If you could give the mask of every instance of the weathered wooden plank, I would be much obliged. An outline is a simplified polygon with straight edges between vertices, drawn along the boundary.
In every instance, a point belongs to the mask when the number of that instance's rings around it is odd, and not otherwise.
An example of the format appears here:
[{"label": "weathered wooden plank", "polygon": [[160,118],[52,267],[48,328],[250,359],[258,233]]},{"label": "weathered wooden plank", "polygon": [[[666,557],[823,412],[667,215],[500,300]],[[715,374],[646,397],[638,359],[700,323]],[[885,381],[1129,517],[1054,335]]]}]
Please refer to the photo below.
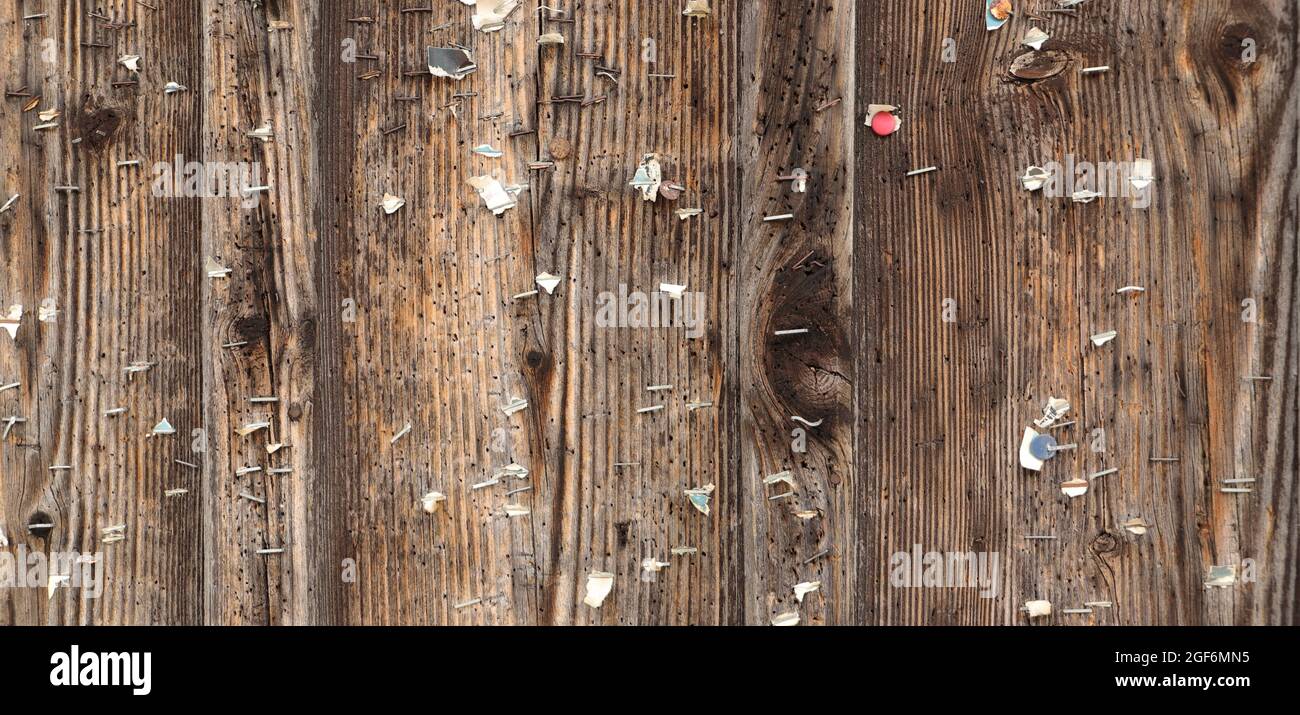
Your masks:
[{"label": "weathered wooden plank", "polygon": [[[1294,621],[1295,570],[1285,565],[1295,539],[1295,450],[1285,432],[1294,424],[1294,394],[1281,376],[1294,373],[1294,278],[1296,136],[1295,49],[1283,29],[1295,23],[1293,5],[1215,3],[1086,5],[1074,17],[1034,18],[1053,38],[1044,46],[1069,58],[1063,74],[1026,84],[1005,75],[1029,24],[1020,19],[992,34],[956,2],[859,17],[859,100],[901,104],[907,116],[900,135],[879,141],[861,128],[858,174],[884,173],[885,181],[858,183],[858,225],[871,250],[859,253],[860,337],[868,363],[858,393],[864,422],[857,457],[874,501],[870,510],[877,545],[859,576],[874,587],[866,621],[884,623],[1022,623],[1019,603],[1037,597],[1071,608],[1091,600],[1114,601],[1115,608],[1053,617],[1056,623],[1273,623]],[[1130,161],[1142,157],[1155,160],[1157,181],[1149,208],[1119,197],[1083,204],[1023,192],[1015,179],[1029,164]],[[1003,558],[1001,598],[980,601],[973,590],[890,588],[889,557],[915,543],[934,551],[997,551]],[[1020,469],[1015,459],[1020,433],[1052,394],[1071,399],[1076,425],[1054,430],[1081,449],[1052,460],[1040,475]],[[1257,582],[1209,592],[1201,585],[1209,567],[1264,554]],[[1118,467],[1074,501],[1059,494],[1059,481]],[[1221,479],[1260,476],[1255,495],[1221,494]],[[1243,325],[1240,301],[1252,295],[1271,319]],[[928,163],[944,167],[923,181],[896,178],[905,170]],[[1142,537],[1119,525],[1137,515],[1155,525]],[[1259,62],[1243,63],[1242,40],[1249,36],[1261,50]],[[1088,336],[1118,329],[1116,341],[1094,348]],[[957,322],[942,322],[942,300],[955,299]],[[1251,371],[1276,374],[1274,383],[1242,382]],[[1116,296],[1115,289],[1133,283],[1148,288],[1142,295]],[[1082,66],[1110,64],[1110,73],[1081,77]],[[945,37],[955,41],[955,63],[942,62]],[[1055,541],[1025,541],[1036,533],[1055,534]],[[1177,463],[1150,462],[1152,456],[1178,457]]]},{"label": "weathered wooden plank", "polygon": [[[740,69],[754,72],[741,81],[737,149],[744,201],[738,233],[740,262],[738,268],[741,438],[740,485],[745,588],[744,623],[766,624],[777,614],[799,612],[803,623],[850,623],[859,585],[856,577],[859,513],[853,455],[854,391],[857,362],[851,339],[854,258],[852,206],[854,175],[853,2],[823,0],[807,4],[758,3],[745,6]],[[792,182],[778,179],[798,169],[810,174],[805,193],[794,193]],[[821,582],[821,591],[797,601],[792,586],[806,582]],[[781,481],[765,486],[764,477],[789,471],[796,486]],[[790,220],[766,221],[766,217],[794,214]],[[797,416],[819,425],[811,427],[792,420]],[[806,441],[806,451],[796,451],[795,440]],[[776,335],[787,330],[808,330],[805,334]],[[797,514],[816,511],[809,519]]]}]

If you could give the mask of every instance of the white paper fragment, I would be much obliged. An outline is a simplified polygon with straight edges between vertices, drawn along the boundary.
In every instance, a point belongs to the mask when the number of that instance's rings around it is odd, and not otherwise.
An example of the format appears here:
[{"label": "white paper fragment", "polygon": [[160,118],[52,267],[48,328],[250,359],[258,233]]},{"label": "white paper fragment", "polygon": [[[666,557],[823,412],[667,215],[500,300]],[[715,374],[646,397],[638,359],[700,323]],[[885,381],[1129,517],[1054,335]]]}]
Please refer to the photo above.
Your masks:
[{"label": "white paper fragment", "polygon": [[54,322],[59,312],[57,308],[47,303],[43,303],[38,309],[38,320],[43,323],[47,323]]},{"label": "white paper fragment", "polygon": [[173,81],[174,82],[168,82],[164,87],[164,93],[168,95],[186,91],[189,89],[185,86],[180,84]]},{"label": "white paper fragment", "polygon": [[121,64],[130,71],[135,72],[139,72],[139,68],[140,56],[136,55],[124,55],[118,59],[118,63]]},{"label": "white paper fragment", "polygon": [[1121,524],[1122,527],[1131,533],[1137,535],[1145,535],[1152,525],[1140,517],[1136,517],[1126,521]]},{"label": "white paper fragment", "polygon": [[788,612],[773,616],[770,623],[774,626],[786,627],[787,626],[796,626],[800,621],[800,615],[796,612]]},{"label": "white paper fragment", "polygon": [[536,276],[535,280],[538,286],[549,295],[553,295],[554,291],[561,281],[561,277],[548,273],[543,273]]},{"label": "white paper fragment", "polygon": [[682,14],[689,17],[707,17],[710,13],[710,9],[708,4],[708,0],[688,0]]},{"label": "white paper fragment", "polygon": [[702,208],[685,208],[674,211],[680,220],[684,221],[703,212]]},{"label": "white paper fragment", "polygon": [[488,209],[498,216],[502,215],[507,210],[513,208],[517,205],[518,190],[511,191],[505,187],[496,179],[490,176],[485,175],[471,178],[467,181],[479,194]]},{"label": "white paper fragment", "polygon": [[1070,408],[1070,403],[1066,400],[1061,398],[1051,397],[1044,408],[1043,417],[1033,422],[1039,429],[1047,429],[1053,424],[1067,413]]},{"label": "white paper fragment", "polygon": [[643,200],[653,202],[657,199],[662,181],[661,165],[654,153],[644,155],[643,159],[629,185],[639,190]]},{"label": "white paper fragment", "polygon": [[1084,189],[1073,192],[1071,196],[1072,201],[1078,203],[1090,203],[1102,195],[1101,193],[1094,191]]},{"label": "white paper fragment", "polygon": [[1043,167],[1031,166],[1025,170],[1025,174],[1020,177],[1023,188],[1029,191],[1036,191],[1042,188],[1050,177],[1052,173]]},{"label": "white paper fragment", "polygon": [[1139,191],[1143,190],[1149,186],[1154,180],[1153,172],[1154,166],[1152,160],[1139,158],[1134,160],[1129,180],[1131,185]]},{"label": "white paper fragment", "polygon": [[1031,451],[1030,446],[1034,439],[1040,435],[1031,428],[1026,428],[1019,452],[1019,460],[1022,467],[1028,469],[1035,471],[1041,471],[1044,462],[1035,457]]},{"label": "white paper fragment", "polygon": [[500,150],[493,147],[489,144],[482,144],[475,147],[471,150],[472,152],[488,158],[498,158],[503,156],[503,152]]},{"label": "white paper fragment", "polygon": [[987,0],[985,17],[986,25],[986,30],[990,31],[997,30],[1009,20],[1012,11],[1012,7],[1009,0]]},{"label": "white paper fragment", "polygon": [[641,563],[643,571],[650,573],[657,573],[671,564],[667,562],[662,562],[653,557],[646,557]]},{"label": "white paper fragment", "polygon": [[530,510],[526,507],[520,505],[508,504],[503,507],[503,510],[507,517],[512,518],[522,516],[530,515]]},{"label": "white paper fragment", "polygon": [[526,479],[529,474],[529,470],[522,466],[516,463],[512,463],[495,471],[492,477],[499,478]]},{"label": "white paper fragment", "polygon": [[537,39],[537,44],[541,45],[564,44],[565,41],[563,35],[557,32],[541,34]]},{"label": "white paper fragment", "polygon": [[764,486],[769,486],[780,483],[784,483],[788,485],[792,488],[797,488],[792,472],[787,470],[767,476],[763,480]]},{"label": "white paper fragment", "polygon": [[708,484],[700,488],[684,490],[691,503],[697,510],[706,515],[710,515],[710,503],[711,495],[715,489],[715,484]]},{"label": "white paper fragment", "polygon": [[1039,27],[1032,27],[1025,35],[1021,43],[1036,50],[1040,50],[1043,43],[1051,37]]},{"label": "white paper fragment", "polygon": [[1212,565],[1210,569],[1204,584],[1206,588],[1221,588],[1232,587],[1236,581],[1236,567],[1233,565]]},{"label": "white paper fragment", "polygon": [[1060,484],[1062,493],[1071,498],[1076,498],[1084,495],[1088,492],[1089,483],[1087,479],[1081,478],[1076,478]]},{"label": "white paper fragment", "polygon": [[386,214],[391,215],[395,213],[405,205],[405,199],[386,193],[385,193],[381,202],[381,206]]},{"label": "white paper fragment", "polygon": [[791,171],[791,176],[795,177],[791,181],[792,193],[805,193],[807,188],[808,174],[806,170],[798,167]]},{"label": "white paper fragment", "polygon": [[9,307],[7,314],[0,316],[0,328],[3,328],[9,334],[11,338],[16,339],[16,334],[20,324],[23,311],[23,306],[20,304],[16,304]]},{"label": "white paper fragment", "polygon": [[1118,333],[1114,330],[1108,331],[1092,335],[1090,339],[1094,346],[1102,346],[1116,338]]},{"label": "white paper fragment", "polygon": [[672,547],[670,553],[675,556],[695,555],[699,550],[695,547],[683,546]]},{"label": "white paper fragment", "polygon": [[475,13],[472,18],[474,28],[486,33],[499,30],[505,27],[505,20],[513,11],[519,7],[520,0],[477,0]]},{"label": "white paper fragment", "polygon": [[593,608],[599,608],[612,589],[614,577],[612,573],[596,571],[589,574],[587,579],[584,603]]},{"label": "white paper fragment", "polygon": [[448,498],[443,494],[439,492],[434,491],[426,494],[422,497],[421,502],[423,510],[429,514],[434,514],[437,510],[437,504],[444,501]]},{"label": "white paper fragment", "polygon": [[41,122],[52,122],[60,116],[61,112],[55,108],[49,108],[38,113],[38,117]]},{"label": "white paper fragment", "polygon": [[505,415],[509,416],[526,409],[528,405],[528,401],[521,398],[512,398],[506,405],[501,408]]},{"label": "white paper fragment", "polygon": [[659,283],[659,293],[669,296],[669,298],[677,300],[682,298],[687,285],[683,284]]},{"label": "white paper fragment", "polygon": [[271,121],[267,120],[259,127],[247,133],[246,136],[258,139],[265,143],[271,142],[274,137],[273,127]]},{"label": "white paper fragment", "polygon": [[470,53],[465,49],[454,47],[427,47],[427,61],[430,72],[433,76],[450,78],[458,81],[463,79],[478,68]]},{"label": "white paper fragment", "polygon": [[175,429],[166,418],[162,418],[151,430],[150,436],[157,435],[169,435],[177,433]]},{"label": "white paper fragment", "polygon": [[804,582],[797,584],[793,587],[794,594],[798,602],[802,603],[806,594],[819,591],[821,587],[821,581],[813,581],[811,582]]},{"label": "white paper fragment", "polygon": [[285,446],[281,443],[271,443],[266,445],[266,451],[270,454],[274,454]]},{"label": "white paper fragment", "polygon": [[1034,618],[1050,616],[1052,613],[1052,604],[1046,600],[1033,600],[1025,602],[1024,609],[1027,613],[1029,618]]},{"label": "white paper fragment", "polygon": [[236,430],[237,434],[241,436],[246,436],[260,430],[267,429],[270,427],[270,423],[265,421],[259,421],[246,424]]},{"label": "white paper fragment", "polygon": [[795,517],[805,520],[808,520],[819,516],[819,512],[815,510],[802,510],[794,512]]}]

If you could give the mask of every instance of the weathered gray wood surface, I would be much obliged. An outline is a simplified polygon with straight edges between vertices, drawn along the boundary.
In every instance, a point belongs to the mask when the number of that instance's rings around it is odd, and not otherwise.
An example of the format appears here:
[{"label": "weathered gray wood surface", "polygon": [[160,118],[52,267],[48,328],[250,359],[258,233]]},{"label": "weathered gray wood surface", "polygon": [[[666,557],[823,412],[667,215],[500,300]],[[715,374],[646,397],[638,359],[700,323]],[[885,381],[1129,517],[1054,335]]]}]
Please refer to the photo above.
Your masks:
[{"label": "weathered gray wood surface", "polygon": [[[476,32],[461,2],[129,1],[25,2],[0,5],[0,200],[22,196],[0,219],[0,307],[26,306],[16,341],[0,333],[1,414],[25,417],[0,444],[0,531],[16,550],[104,552],[104,595],[87,601],[75,590],[0,588],[0,623],[283,624],[762,624],[795,610],[805,624],[1021,624],[1023,601],[1044,597],[1060,608],[1113,600],[1114,608],[1051,618],[1057,624],[1295,623],[1298,573],[1297,415],[1298,13],[1295,2],[1086,3],[1076,16],[1018,17],[990,34],[973,3],[715,2],[709,18],[684,18],[677,0],[569,2],[563,23],[526,1],[501,32]],[[1112,197],[1085,205],[1022,191],[1017,178],[1027,165],[1154,159],[1157,182],[1149,209]],[[595,319],[601,292],[654,291],[665,282],[704,294],[705,330],[606,328]],[[997,598],[970,588],[891,587],[890,556],[916,544],[928,551],[998,552]],[[255,163],[268,190],[255,199],[155,197],[153,164],[182,161]],[[1061,439],[1081,444],[1033,475],[1015,462],[1020,433],[1053,394],[1074,403]],[[1013,82],[1005,71],[1036,24],[1070,63],[1056,78]],[[644,202],[627,183],[648,152],[686,189],[676,201]],[[480,69],[461,82],[423,74],[426,46],[469,46]],[[529,186],[514,209],[493,217],[465,179],[482,173]],[[903,130],[883,139],[862,125],[868,103],[900,105]],[[1250,559],[1257,581],[1205,591],[1206,569]],[[589,572],[614,572],[616,585],[599,610],[582,604]],[[1061,480],[1118,466],[1078,500],[1060,494]],[[529,479],[473,489],[512,461],[530,469]],[[691,508],[682,490],[715,484],[709,517]],[[553,295],[517,298],[545,271],[564,278]],[[794,415],[811,420],[806,454],[792,451]],[[1256,476],[1252,495],[1220,494],[1221,480]],[[812,173],[805,195],[776,179],[799,166]],[[786,498],[762,478],[786,469],[799,486]],[[35,131],[38,111],[60,109],[57,129]],[[1134,515],[1154,524],[1144,537],[1119,526]],[[430,490],[448,495],[434,516],[420,508]],[[101,528],[121,524],[127,539],[102,545]],[[393,216],[378,206],[387,192],[407,200]],[[232,270],[228,279],[206,277],[209,256]],[[823,586],[797,603],[791,587],[809,580]],[[1097,349],[1088,336],[1110,328],[1120,337]],[[143,57],[138,76],[116,61],[125,53]],[[145,436],[165,416],[178,434]],[[235,430],[262,419],[272,427],[243,437]],[[504,151],[497,160],[470,152],[481,143]],[[45,300],[60,312],[51,323],[36,319]],[[545,32],[561,32],[564,45],[537,46]],[[942,321],[944,299],[955,300],[956,323]],[[1105,453],[1090,450],[1096,428],[1105,429]],[[1241,320],[1246,298],[1256,301],[1257,321]],[[272,143],[246,136],[269,121]],[[515,397],[530,404],[511,416],[500,409]],[[1147,287],[1140,297],[1113,293],[1128,283]],[[1077,70],[1101,63],[1112,72],[1084,77]],[[649,575],[645,557],[671,564]],[[1242,62],[1247,37],[1259,56]]]}]

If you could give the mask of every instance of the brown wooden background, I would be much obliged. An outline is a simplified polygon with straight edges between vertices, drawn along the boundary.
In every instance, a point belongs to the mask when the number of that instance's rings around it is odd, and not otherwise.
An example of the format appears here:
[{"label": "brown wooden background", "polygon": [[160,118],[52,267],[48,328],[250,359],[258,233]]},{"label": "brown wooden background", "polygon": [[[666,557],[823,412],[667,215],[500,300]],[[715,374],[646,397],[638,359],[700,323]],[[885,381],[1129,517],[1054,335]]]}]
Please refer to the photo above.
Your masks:
[{"label": "brown wooden background", "polygon": [[[1020,624],[1023,601],[1045,597],[1059,609],[1112,600],[1114,608],[1050,619],[1059,624],[1296,623],[1300,598],[1298,195],[1300,84],[1295,1],[1091,1],[1075,15],[1032,16],[1032,1],[1002,30],[986,33],[977,2],[714,1],[710,18],[683,18],[678,0],[552,2],[573,22],[546,21],[527,0],[499,33],[473,31],[468,7],[452,0],[56,2],[0,2],[0,199],[22,197],[0,220],[0,307],[26,306],[17,340],[0,337],[2,416],[26,417],[0,445],[0,529],[14,549],[105,551],[105,594],[86,601],[74,590],[0,589],[0,624],[759,624],[796,609],[805,624]],[[1155,203],[1144,211],[1116,198],[1083,205],[1021,191],[1018,174],[1070,154],[1087,161],[1155,160]],[[653,290],[664,281],[707,293],[707,334],[596,327],[595,298],[603,290]],[[188,161],[257,161],[271,189],[251,211],[228,199],[155,199],[151,164],[181,155]],[[982,600],[975,589],[889,587],[889,556],[916,544],[933,551],[999,551],[1000,597]],[[1082,445],[1033,475],[1015,462],[1020,432],[1054,394],[1075,404],[1063,436]],[[1071,63],[1057,78],[1012,82],[1005,71],[1034,24]],[[627,183],[644,153],[663,154],[665,176],[688,187],[679,201],[642,202]],[[461,83],[422,74],[426,45],[470,46],[480,69]],[[488,212],[465,179],[486,172],[530,187],[502,218]],[[862,125],[868,102],[902,106],[903,131],[883,140]],[[470,488],[510,461],[529,467],[531,492]],[[1204,590],[1208,566],[1254,560],[1258,581]],[[616,587],[599,611],[581,604],[587,573],[614,571]],[[1111,466],[1120,470],[1072,501],[1058,482]],[[823,420],[802,455],[790,451],[793,415]],[[554,295],[513,301],[545,270],[565,277]],[[797,497],[773,501],[763,476],[792,469]],[[681,490],[716,483],[711,517],[693,511]],[[234,430],[262,417],[286,449],[268,457],[265,432],[242,438]],[[798,165],[813,174],[806,195],[775,179]],[[1220,494],[1221,479],[1257,477],[1253,495]],[[34,131],[37,110],[60,109],[57,130]],[[428,490],[449,495],[436,517],[419,509]],[[101,546],[101,528],[125,523],[127,540]],[[814,579],[824,586],[797,605],[790,587]],[[1155,525],[1141,538],[1118,526],[1133,515]],[[234,270],[228,280],[205,277],[209,255]],[[377,207],[386,191],[408,200],[393,217]],[[649,556],[672,564],[647,581],[639,564]],[[275,127],[272,144],[245,136],[266,119]],[[143,56],[138,78],[115,61],[123,53]],[[1094,428],[1106,430],[1107,452],[1086,449]],[[1091,348],[1089,334],[1118,329],[1110,346]],[[481,142],[505,150],[496,161],[469,152]],[[252,463],[293,473],[234,476]],[[1258,322],[1241,321],[1243,299],[1257,300]],[[564,46],[537,47],[541,32],[561,32]],[[179,434],[145,438],[163,416]],[[46,298],[60,311],[53,323],[36,320]],[[509,418],[499,409],[515,396],[531,402]],[[1255,40],[1259,60],[1241,62],[1243,39]],[[657,62],[642,61],[643,38],[656,40]],[[505,518],[506,502],[531,508],[528,517]],[[1128,283],[1148,288],[1140,298],[1113,294]],[[956,300],[958,322],[940,320],[947,299]],[[595,65],[620,69],[617,83],[596,75]],[[931,164],[940,172],[904,179],[907,170]],[[1110,73],[1083,77],[1078,68],[1102,63]],[[128,379],[132,361],[157,365]],[[349,38],[363,58],[342,61]],[[672,383],[662,400],[643,389]],[[168,80],[190,91],[165,97]],[[683,222],[672,211],[703,208]]]}]

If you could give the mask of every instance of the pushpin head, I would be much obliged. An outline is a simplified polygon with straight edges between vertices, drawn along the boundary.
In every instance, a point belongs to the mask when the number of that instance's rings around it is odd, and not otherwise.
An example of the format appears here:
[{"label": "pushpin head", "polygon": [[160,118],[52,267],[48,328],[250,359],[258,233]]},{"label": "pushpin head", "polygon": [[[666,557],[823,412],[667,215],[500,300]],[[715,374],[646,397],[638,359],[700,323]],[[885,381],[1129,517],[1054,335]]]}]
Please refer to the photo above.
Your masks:
[{"label": "pushpin head", "polygon": [[901,123],[897,116],[889,112],[878,112],[872,117],[871,126],[874,133],[879,136],[887,136],[897,131]]},{"label": "pushpin head", "polygon": [[1037,459],[1046,461],[1056,455],[1057,441],[1050,435],[1046,434],[1041,434],[1031,440],[1029,447],[1030,453]]}]

